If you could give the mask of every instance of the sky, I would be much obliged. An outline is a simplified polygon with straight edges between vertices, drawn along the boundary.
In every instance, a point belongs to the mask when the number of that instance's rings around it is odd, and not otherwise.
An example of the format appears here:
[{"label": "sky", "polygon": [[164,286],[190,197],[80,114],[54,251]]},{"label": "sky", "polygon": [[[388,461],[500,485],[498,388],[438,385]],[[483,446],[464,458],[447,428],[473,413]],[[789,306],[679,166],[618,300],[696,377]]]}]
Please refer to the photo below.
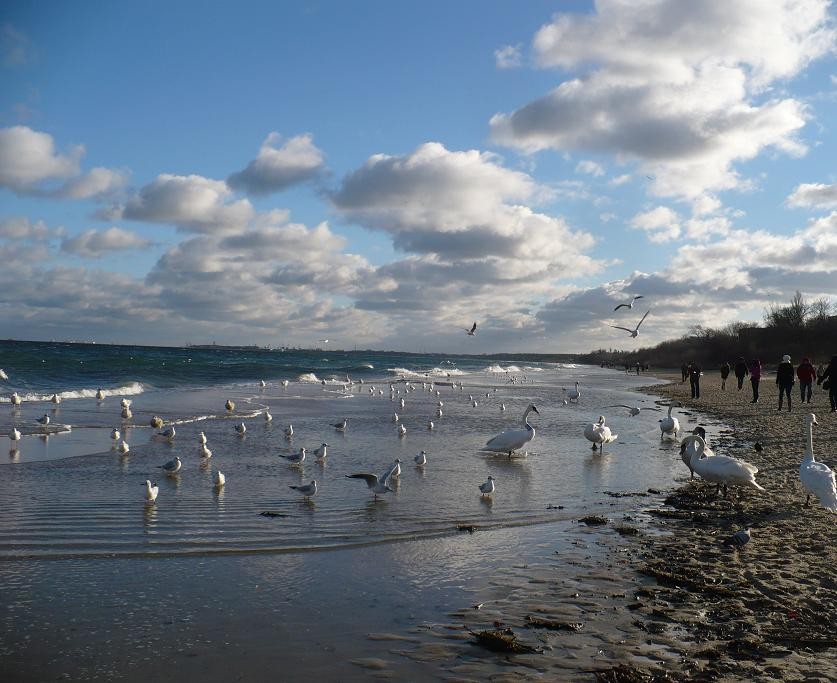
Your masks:
[{"label": "sky", "polygon": [[[837,301],[837,35],[834,5],[827,0],[668,0],[392,2],[63,2],[19,2],[0,6],[0,338],[176,345],[195,343],[323,346],[454,353],[577,352],[597,348],[633,349],[682,335],[692,327],[761,320],[768,305],[787,302],[796,290]],[[632,328],[649,309],[636,340],[612,324]],[[640,294],[632,309],[612,309]],[[464,334],[477,321],[476,336]]]}]

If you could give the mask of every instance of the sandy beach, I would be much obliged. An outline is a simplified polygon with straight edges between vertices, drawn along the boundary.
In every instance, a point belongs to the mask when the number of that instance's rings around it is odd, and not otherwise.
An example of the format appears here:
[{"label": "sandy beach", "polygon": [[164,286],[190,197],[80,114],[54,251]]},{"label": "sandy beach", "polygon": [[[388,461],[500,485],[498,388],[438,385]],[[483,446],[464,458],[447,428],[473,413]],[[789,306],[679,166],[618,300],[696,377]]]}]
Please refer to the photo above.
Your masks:
[{"label": "sandy beach", "polygon": [[[663,509],[652,511],[659,525],[671,534],[644,540],[639,572],[655,579],[657,584],[637,594],[636,614],[642,618],[641,628],[659,638],[668,634],[681,643],[683,657],[675,668],[690,680],[824,681],[837,679],[837,659],[835,655],[837,616],[835,517],[814,499],[810,508],[804,508],[805,494],[799,479],[799,467],[804,452],[803,415],[814,412],[820,421],[814,432],[814,454],[834,469],[837,417],[829,412],[826,392],[815,391],[812,405],[803,406],[794,394],[793,412],[777,412],[777,388],[769,375],[762,381],[760,404],[751,404],[748,382],[740,393],[733,387],[721,392],[719,376],[703,377],[700,400],[690,400],[689,385],[673,374],[657,376],[672,379],[670,385],[649,387],[647,391],[682,401],[684,413],[691,408],[730,424],[731,430],[707,435],[715,452],[744,459],[760,468],[756,479],[767,491],[731,491],[728,499],[714,496],[714,488],[696,478],[670,494]],[[752,528],[752,541],[742,550],[733,550],[721,544],[732,532],[745,527]],[[760,454],[753,447],[758,440],[765,448]],[[651,676],[664,676],[662,670],[650,671]]]}]

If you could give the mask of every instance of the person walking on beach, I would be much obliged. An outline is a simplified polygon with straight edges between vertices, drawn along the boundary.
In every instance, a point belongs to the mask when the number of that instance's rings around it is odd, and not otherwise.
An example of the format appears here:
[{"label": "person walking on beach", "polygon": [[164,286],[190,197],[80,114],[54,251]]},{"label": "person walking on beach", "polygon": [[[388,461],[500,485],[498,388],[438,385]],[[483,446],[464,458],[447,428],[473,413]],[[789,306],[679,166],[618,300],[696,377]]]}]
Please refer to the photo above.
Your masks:
[{"label": "person walking on beach", "polygon": [[688,374],[691,391],[691,397],[694,399],[700,399],[700,385],[699,385],[701,373],[701,368],[693,361],[688,364]]},{"label": "person walking on beach", "polygon": [[794,368],[791,362],[791,357],[788,355],[784,355],[777,369],[776,382],[779,388],[779,400],[778,411],[782,410],[783,401],[784,395],[787,395],[788,412],[791,412],[791,393],[795,380]]},{"label": "person walking on beach", "polygon": [[750,362],[749,372],[753,395],[752,403],[759,403],[759,385],[761,377],[761,364],[759,359],[752,359]]},{"label": "person walking on beach", "polygon": [[724,362],[720,368],[721,379],[722,379],[721,385],[721,389],[725,391],[726,382],[731,370],[730,364],[728,362]]},{"label": "person walking on beach", "polygon": [[681,366],[681,382],[685,382],[688,376],[688,366],[685,362]]},{"label": "person walking on beach", "polygon": [[816,371],[808,358],[803,358],[801,363],[797,368],[796,373],[800,383],[800,394],[802,403],[811,403],[813,382],[816,378]]},{"label": "person walking on beach", "polygon": [[823,389],[828,389],[831,408],[832,413],[837,412],[837,355],[831,357],[830,363],[824,370],[822,375],[818,380],[818,385],[821,384]]},{"label": "person walking on beach", "polygon": [[743,383],[745,377],[749,372],[747,364],[745,361],[744,357],[739,357],[736,362],[734,369],[734,373],[737,379],[737,387],[739,391],[742,389]]}]

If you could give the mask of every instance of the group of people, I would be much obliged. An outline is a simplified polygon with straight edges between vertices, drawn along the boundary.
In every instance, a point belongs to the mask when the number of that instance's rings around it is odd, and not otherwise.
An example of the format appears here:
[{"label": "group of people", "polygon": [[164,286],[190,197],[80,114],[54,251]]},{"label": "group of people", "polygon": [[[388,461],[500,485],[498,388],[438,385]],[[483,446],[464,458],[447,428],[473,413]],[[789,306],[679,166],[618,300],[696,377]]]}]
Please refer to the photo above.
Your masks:
[{"label": "group of people", "polygon": [[[814,382],[828,392],[832,412],[837,412],[837,356],[833,356],[828,366],[815,368],[808,358],[803,358],[801,363],[795,368],[789,355],[784,355],[777,368],[776,383],[779,388],[778,412],[782,410],[786,399],[788,412],[791,410],[791,396],[794,384],[798,378],[800,385],[800,399],[802,403],[811,403]],[[752,403],[759,403],[759,388],[763,371],[762,365],[759,359],[753,359],[748,363],[740,355],[733,366],[726,362],[720,366],[721,382],[721,389],[726,391],[726,383],[731,372],[735,375],[737,382],[737,390],[742,390],[745,378],[749,375],[752,389]],[[683,382],[688,375],[692,389],[692,398],[699,398],[699,380],[700,370],[693,362],[686,366],[688,372],[684,372]]]}]

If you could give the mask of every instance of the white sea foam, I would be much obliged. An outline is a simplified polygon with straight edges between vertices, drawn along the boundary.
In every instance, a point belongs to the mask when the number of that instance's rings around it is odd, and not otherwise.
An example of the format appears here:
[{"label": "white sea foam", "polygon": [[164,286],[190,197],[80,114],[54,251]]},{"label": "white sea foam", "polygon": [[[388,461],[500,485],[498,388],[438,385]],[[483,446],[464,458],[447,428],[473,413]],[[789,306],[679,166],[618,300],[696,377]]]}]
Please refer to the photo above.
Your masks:
[{"label": "white sea foam", "polygon": [[518,366],[514,365],[510,365],[505,368],[498,364],[494,364],[486,368],[485,372],[490,373],[514,373],[521,372],[521,370]]},{"label": "white sea foam", "polygon": [[543,368],[531,366],[524,366],[523,371],[526,372],[542,372]]},{"label": "white sea foam", "polygon": [[445,368],[435,367],[429,370],[423,371],[415,371],[404,368],[397,367],[395,368],[388,368],[387,371],[397,376],[407,378],[412,377],[416,378],[437,377],[460,376],[468,373],[456,368]]},{"label": "white sea foam", "polygon": [[[95,398],[97,393],[98,389],[79,389],[77,390],[69,390],[58,392],[53,392],[43,394],[33,393],[19,394],[22,401],[27,402],[49,401],[54,393],[56,393],[63,400],[83,398]],[[103,389],[105,396],[129,396],[141,394],[146,390],[141,382],[132,382],[116,388]],[[10,403],[10,398],[8,395],[0,396],[0,403]]]},{"label": "white sea foam", "polygon": [[304,373],[299,376],[298,379],[299,382],[314,383],[320,383],[321,379],[317,377],[315,373]]}]

